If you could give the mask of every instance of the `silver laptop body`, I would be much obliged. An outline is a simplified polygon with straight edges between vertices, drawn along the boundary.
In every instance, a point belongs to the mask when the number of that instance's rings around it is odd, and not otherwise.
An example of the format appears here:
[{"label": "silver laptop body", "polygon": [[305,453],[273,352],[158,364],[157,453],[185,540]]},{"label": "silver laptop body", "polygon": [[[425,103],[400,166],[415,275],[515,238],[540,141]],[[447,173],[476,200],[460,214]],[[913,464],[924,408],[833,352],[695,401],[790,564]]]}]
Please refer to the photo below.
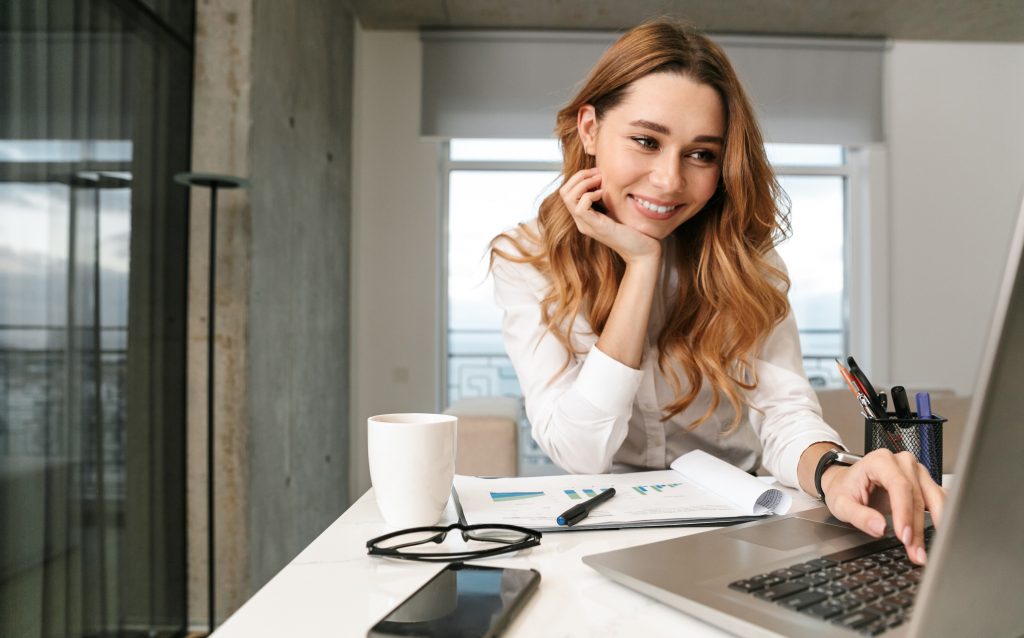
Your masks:
[{"label": "silver laptop body", "polygon": [[[909,622],[889,631],[884,636],[1024,636],[1024,326],[1024,268],[1020,267],[1024,238],[1024,205],[1022,201],[1004,278],[955,473],[955,479],[940,529],[935,537]],[[830,516],[824,507],[800,513],[631,548],[583,557],[584,562],[613,580],[720,627],[742,636],[855,636],[856,632],[729,588],[729,583],[855,547],[875,540]],[[942,348],[942,335],[935,335],[937,348]],[[939,301],[931,311],[942,312]]]}]

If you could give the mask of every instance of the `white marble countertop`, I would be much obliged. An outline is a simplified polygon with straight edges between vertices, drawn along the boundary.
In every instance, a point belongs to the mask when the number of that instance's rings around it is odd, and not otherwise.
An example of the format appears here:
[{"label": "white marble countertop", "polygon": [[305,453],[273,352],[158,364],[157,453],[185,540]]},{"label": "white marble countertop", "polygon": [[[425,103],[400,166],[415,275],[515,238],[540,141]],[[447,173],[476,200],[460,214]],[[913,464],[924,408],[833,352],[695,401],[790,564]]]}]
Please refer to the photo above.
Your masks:
[{"label": "white marble countertop", "polygon": [[[365,636],[368,629],[445,566],[367,556],[365,542],[386,531],[371,490],[364,495],[246,603],[215,632],[216,638],[255,638],[264,636],[339,637]],[[585,555],[701,532],[708,528],[676,527],[596,531],[545,533],[541,545],[515,555],[500,556],[480,562],[489,565],[537,569],[541,574],[540,586],[508,628],[508,637],[616,636],[727,636],[722,631],[605,578],[580,560]],[[792,512],[818,505],[817,501],[791,490],[794,497]],[[453,523],[456,519],[450,503],[443,520]]]}]

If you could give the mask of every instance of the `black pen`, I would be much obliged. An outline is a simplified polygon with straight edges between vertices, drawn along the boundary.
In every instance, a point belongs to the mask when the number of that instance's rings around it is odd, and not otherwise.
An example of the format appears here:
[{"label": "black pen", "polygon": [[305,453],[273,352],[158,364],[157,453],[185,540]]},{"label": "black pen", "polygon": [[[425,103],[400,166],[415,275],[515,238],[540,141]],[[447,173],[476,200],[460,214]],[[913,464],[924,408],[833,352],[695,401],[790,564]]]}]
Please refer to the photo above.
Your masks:
[{"label": "black pen", "polygon": [[613,497],[616,493],[615,488],[610,488],[589,499],[572,507],[561,515],[556,520],[557,524],[563,526],[573,526],[588,516],[590,510]]},{"label": "black pen", "polygon": [[885,409],[882,406],[878,395],[865,374],[859,367],[853,357],[848,357],[849,370],[851,374],[857,380],[872,406],[872,410],[877,418],[881,419],[886,417]]},{"label": "black pen", "polygon": [[896,416],[900,419],[910,419],[914,416],[911,411],[907,394],[904,386],[895,386],[891,388],[891,396]]}]

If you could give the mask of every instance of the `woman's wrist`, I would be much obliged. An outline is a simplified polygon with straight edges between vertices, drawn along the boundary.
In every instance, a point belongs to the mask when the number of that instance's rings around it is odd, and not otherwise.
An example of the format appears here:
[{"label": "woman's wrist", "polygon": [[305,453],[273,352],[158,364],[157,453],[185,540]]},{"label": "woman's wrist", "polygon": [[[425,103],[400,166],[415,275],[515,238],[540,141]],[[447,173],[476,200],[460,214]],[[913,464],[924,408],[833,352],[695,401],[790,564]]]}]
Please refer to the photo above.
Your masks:
[{"label": "woman's wrist", "polygon": [[657,267],[660,271],[662,252],[661,242],[657,241],[653,241],[650,246],[650,250],[640,253],[629,254],[619,253],[625,263],[627,268],[648,267]]},{"label": "woman's wrist", "polygon": [[827,499],[831,486],[835,479],[848,470],[847,466],[832,464],[824,470],[821,479],[821,485],[822,491],[826,498]]}]

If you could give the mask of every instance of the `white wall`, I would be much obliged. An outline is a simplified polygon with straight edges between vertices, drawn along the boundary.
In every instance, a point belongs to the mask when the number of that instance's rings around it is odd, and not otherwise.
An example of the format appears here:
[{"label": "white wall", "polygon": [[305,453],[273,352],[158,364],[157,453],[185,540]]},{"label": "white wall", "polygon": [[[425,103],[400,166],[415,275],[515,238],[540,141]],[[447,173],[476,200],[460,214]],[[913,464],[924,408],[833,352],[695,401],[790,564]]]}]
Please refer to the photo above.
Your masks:
[{"label": "white wall", "polygon": [[947,387],[970,394],[976,377],[1024,183],[1024,44],[986,44],[895,41],[887,66],[887,140],[889,149],[891,309],[890,320],[891,368],[889,378],[909,386]]},{"label": "white wall", "polygon": [[386,412],[438,411],[441,316],[440,268],[441,260],[438,143],[419,139],[420,45],[417,31],[384,32],[356,28],[353,133],[352,305],[351,362],[351,453],[350,496],[360,497],[370,485],[366,459],[366,418]]},{"label": "white wall", "polygon": [[[889,299],[873,299],[873,307],[892,310],[888,318],[889,363],[870,373],[881,382],[971,392],[1008,245],[1008,237],[1024,186],[1024,45],[896,41],[886,57],[886,112],[889,252]],[[419,138],[420,43],[415,31],[357,31],[354,138],[352,397],[353,496],[361,495],[369,485],[365,456],[365,417],[383,411],[439,409],[441,310],[439,272],[441,259],[438,143]]]}]

